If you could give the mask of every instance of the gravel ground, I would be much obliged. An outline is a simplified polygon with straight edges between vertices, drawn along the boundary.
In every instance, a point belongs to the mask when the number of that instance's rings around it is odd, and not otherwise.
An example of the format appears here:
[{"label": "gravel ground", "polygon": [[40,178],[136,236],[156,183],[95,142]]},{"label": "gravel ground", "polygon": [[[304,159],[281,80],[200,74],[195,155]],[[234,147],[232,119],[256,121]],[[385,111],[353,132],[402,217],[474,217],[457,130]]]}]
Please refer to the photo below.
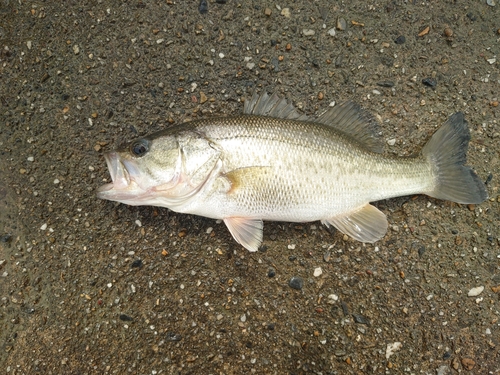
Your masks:
[{"label": "gravel ground", "polygon": [[[278,3],[261,1],[209,1],[205,6],[194,0],[48,2],[3,0],[0,6],[0,147],[0,369],[7,374],[447,374],[500,374],[500,194],[499,190],[500,6],[486,1],[294,1]],[[317,224],[266,223],[264,230],[265,251],[249,253],[234,242],[223,223],[152,207],[132,207],[95,199],[95,189],[110,178],[102,154],[126,140],[198,117],[241,113],[244,99],[259,90],[278,91],[309,115],[319,114],[333,102],[356,101],[380,120],[388,154],[408,155],[418,152],[435,129],[457,110],[466,113],[472,136],[467,160],[488,184],[489,200],[478,206],[463,206],[422,196],[403,197],[375,203],[389,217],[390,232],[376,245],[362,245]]]}]

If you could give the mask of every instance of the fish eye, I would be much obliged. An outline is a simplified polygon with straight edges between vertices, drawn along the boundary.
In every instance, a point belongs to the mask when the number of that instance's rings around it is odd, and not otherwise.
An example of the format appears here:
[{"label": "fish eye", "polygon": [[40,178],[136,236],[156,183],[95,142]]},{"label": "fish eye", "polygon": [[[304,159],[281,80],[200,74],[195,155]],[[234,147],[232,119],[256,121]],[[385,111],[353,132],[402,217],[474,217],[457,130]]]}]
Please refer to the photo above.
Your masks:
[{"label": "fish eye", "polygon": [[130,149],[133,155],[140,157],[144,156],[149,150],[149,142],[144,139],[141,139],[136,141],[132,144]]}]

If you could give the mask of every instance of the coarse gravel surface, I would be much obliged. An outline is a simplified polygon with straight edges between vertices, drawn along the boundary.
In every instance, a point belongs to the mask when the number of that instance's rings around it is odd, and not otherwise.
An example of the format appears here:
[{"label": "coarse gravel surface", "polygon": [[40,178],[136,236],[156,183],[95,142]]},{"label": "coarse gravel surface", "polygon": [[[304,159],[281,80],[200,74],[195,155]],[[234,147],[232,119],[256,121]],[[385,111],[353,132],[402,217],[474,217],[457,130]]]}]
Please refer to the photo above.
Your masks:
[{"label": "coarse gravel surface", "polygon": [[[1,1],[0,10],[0,373],[14,374],[500,374],[500,123],[500,4],[490,1],[331,1],[325,0],[251,1],[191,0]],[[358,243],[318,224],[264,223],[264,250],[252,254],[236,244],[222,222],[151,207],[133,207],[97,199],[94,190],[110,179],[102,154],[129,140],[195,118],[242,113],[244,99],[261,90],[280,93],[309,115],[318,115],[333,102],[356,101],[379,119],[386,142],[385,153],[403,156],[417,153],[436,128],[456,111],[463,111],[472,132],[467,161],[487,184],[489,199],[480,205],[460,205],[423,196],[402,197],[375,203],[388,217],[390,228],[384,239],[373,245]]]}]

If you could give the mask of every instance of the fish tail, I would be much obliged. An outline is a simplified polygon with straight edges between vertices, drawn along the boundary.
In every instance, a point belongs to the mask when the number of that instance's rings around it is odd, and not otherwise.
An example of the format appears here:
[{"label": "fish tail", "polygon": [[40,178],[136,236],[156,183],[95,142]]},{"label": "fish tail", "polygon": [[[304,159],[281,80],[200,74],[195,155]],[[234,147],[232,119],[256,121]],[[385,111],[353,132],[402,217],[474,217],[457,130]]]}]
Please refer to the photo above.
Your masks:
[{"label": "fish tail", "polygon": [[422,154],[431,164],[436,174],[436,179],[432,190],[425,193],[435,198],[451,201],[463,204],[477,204],[483,202],[487,197],[486,187],[475,172],[469,167],[464,165],[466,162],[466,154],[470,138],[470,133],[467,122],[464,117],[463,113],[457,112],[450,117],[434,134],[422,150]]}]

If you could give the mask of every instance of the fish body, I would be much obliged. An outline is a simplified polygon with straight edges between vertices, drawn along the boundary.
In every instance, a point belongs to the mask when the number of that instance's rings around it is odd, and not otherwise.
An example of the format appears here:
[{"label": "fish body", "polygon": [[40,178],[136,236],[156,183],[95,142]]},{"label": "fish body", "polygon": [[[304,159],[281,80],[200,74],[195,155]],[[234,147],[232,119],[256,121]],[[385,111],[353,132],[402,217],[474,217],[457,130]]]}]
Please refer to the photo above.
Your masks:
[{"label": "fish body", "polygon": [[113,182],[100,188],[97,193],[98,197],[133,205],[152,205],[166,207],[178,212],[199,215],[224,221],[236,241],[251,251],[256,251],[262,241],[263,220],[298,222],[320,221],[326,225],[335,227],[359,241],[373,243],[385,235],[388,226],[386,216],[368,202],[411,194],[424,194],[461,203],[480,203],[487,198],[485,186],[469,167],[464,166],[467,147],[470,137],[466,121],[461,113],[454,114],[433,136],[417,157],[392,157],[383,155],[376,122],[355,104],[347,103],[332,108],[317,119],[312,120],[300,114],[287,102],[275,95],[262,94],[245,103],[245,115],[196,120],[167,129],[134,141],[124,148],[105,155]]}]

